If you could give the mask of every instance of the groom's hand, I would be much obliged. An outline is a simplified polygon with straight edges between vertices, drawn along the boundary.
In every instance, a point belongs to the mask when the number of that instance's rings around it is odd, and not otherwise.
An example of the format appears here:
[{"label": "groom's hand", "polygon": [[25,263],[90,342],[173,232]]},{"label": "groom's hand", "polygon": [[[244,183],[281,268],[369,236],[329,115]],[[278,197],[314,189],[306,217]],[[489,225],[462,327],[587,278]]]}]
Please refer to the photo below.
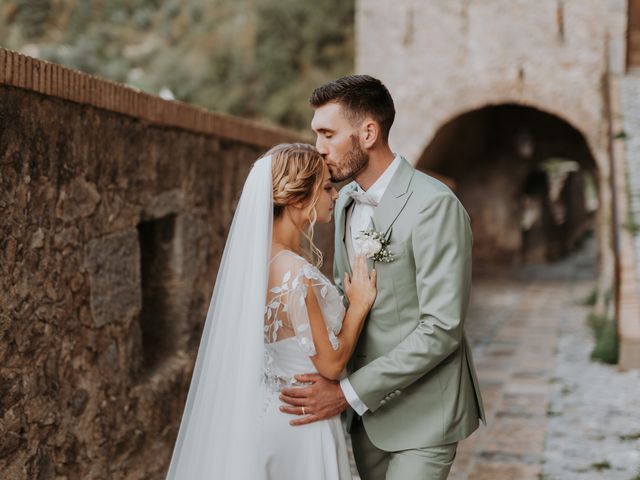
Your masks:
[{"label": "groom's hand", "polygon": [[281,412],[303,416],[289,422],[294,426],[303,425],[335,416],[345,410],[349,406],[338,382],[327,379],[318,374],[295,375],[298,381],[312,384],[306,387],[282,389],[280,399],[287,404],[280,407]]}]

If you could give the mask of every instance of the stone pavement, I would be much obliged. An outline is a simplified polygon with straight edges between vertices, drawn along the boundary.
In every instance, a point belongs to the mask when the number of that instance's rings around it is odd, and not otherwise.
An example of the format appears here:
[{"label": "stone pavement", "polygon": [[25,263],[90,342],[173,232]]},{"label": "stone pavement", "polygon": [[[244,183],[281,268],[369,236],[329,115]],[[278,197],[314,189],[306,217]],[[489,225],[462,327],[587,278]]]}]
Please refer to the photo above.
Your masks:
[{"label": "stone pavement", "polygon": [[474,284],[472,305],[468,321],[469,333],[474,344],[474,355],[487,415],[487,425],[459,445],[458,454],[450,479],[539,479],[544,451],[546,416],[551,390],[557,335],[558,312],[563,312],[568,297],[563,285],[556,282],[534,282],[517,278],[483,279]]},{"label": "stone pavement", "polygon": [[592,345],[591,331],[584,327],[584,317],[580,315],[566,315],[561,321],[550,405],[548,415],[544,463],[543,467],[544,479],[569,479],[592,480],[605,478],[612,480],[640,480],[640,371],[619,372],[615,367],[588,361]]},{"label": "stone pavement", "polygon": [[494,480],[635,479],[640,472],[640,375],[636,372],[621,373],[614,367],[591,362],[589,358],[594,340],[586,321],[589,309],[583,303],[595,285],[595,257],[593,241],[588,241],[580,252],[552,265],[525,268],[516,274],[476,280],[474,284],[468,325],[488,417],[488,425],[460,444],[458,457],[450,476],[452,480]]},{"label": "stone pavement", "polygon": [[451,480],[489,480],[640,479],[640,431],[640,374],[636,372],[621,373],[614,367],[590,362],[589,355],[594,341],[585,320],[589,309],[582,304],[595,285],[595,260],[594,245],[590,240],[581,251],[562,261],[549,266],[529,267],[518,272],[474,278],[467,330],[474,347],[474,356],[489,422],[459,445],[457,458],[450,476]]}]

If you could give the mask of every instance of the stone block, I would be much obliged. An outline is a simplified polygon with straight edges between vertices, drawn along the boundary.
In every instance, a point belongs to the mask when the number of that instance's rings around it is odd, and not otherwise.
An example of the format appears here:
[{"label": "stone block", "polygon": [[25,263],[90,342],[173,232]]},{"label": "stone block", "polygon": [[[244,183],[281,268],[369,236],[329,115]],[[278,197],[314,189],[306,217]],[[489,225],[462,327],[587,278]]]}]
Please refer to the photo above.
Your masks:
[{"label": "stone block", "polygon": [[494,454],[523,455],[542,454],[544,448],[545,420],[542,418],[526,418],[520,419],[498,418],[489,426],[483,447],[485,451]]},{"label": "stone block", "polygon": [[505,463],[493,462],[483,462],[477,464],[473,473],[469,476],[469,480],[505,480],[509,479],[528,480],[540,480],[541,466],[533,465],[526,465]]},{"label": "stone block", "polygon": [[137,231],[132,230],[113,234],[92,240],[87,245],[85,251],[86,268],[89,274],[91,311],[95,326],[99,327],[131,318],[139,314],[142,305],[140,267],[140,256]]},{"label": "stone block", "polygon": [[619,367],[624,370],[629,369],[640,369],[640,338],[626,337],[622,337],[620,343],[620,350]]},{"label": "stone block", "polygon": [[56,216],[66,221],[71,221],[79,218],[86,217],[94,213],[100,200],[100,195],[95,184],[89,182],[82,178],[76,178],[62,188],[58,202],[56,206]]},{"label": "stone block", "polygon": [[179,190],[171,190],[162,193],[154,197],[143,211],[140,218],[144,221],[154,219],[158,219],[171,214],[176,214],[180,212],[184,209],[184,192]]}]

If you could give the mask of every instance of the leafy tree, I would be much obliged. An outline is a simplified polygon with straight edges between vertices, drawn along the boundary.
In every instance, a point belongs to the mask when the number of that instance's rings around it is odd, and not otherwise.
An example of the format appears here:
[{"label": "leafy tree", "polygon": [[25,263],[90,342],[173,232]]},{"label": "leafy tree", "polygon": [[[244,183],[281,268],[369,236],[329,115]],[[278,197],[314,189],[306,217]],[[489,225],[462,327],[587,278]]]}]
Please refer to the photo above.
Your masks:
[{"label": "leafy tree", "polygon": [[11,0],[2,7],[0,22],[0,45],[87,72],[131,85],[154,94],[170,92],[177,99],[214,110],[262,120],[307,131],[311,112],[307,104],[308,96],[314,87],[332,78],[350,73],[353,65],[353,37],[354,1],[302,2],[298,0],[109,0]]}]

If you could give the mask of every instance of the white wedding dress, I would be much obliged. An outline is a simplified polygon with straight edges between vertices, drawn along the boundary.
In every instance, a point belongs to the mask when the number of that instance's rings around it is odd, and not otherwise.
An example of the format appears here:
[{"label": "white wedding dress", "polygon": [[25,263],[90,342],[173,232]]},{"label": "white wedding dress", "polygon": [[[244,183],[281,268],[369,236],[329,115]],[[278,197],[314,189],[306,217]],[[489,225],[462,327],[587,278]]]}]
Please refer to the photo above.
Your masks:
[{"label": "white wedding dress", "polygon": [[304,299],[313,293],[321,308],[329,341],[336,347],[345,312],[341,297],[335,286],[306,260],[290,251],[281,251],[270,260],[273,220],[272,157],[266,155],[255,162],[247,178],[230,228],[204,325],[187,397],[166,480],[339,480],[352,479],[342,425],[339,416],[298,427],[288,425],[295,416],[280,411],[279,390],[285,386],[296,386],[293,375],[317,371],[309,358],[316,353]]},{"label": "white wedding dress", "polygon": [[281,250],[270,261],[268,291],[265,313],[264,340],[265,344],[265,401],[262,425],[263,464],[266,478],[270,480],[343,480],[352,478],[343,428],[339,415],[328,419],[301,426],[292,426],[288,423],[297,416],[280,412],[279,391],[286,387],[305,386],[295,381],[294,374],[318,372],[310,359],[316,352],[305,302],[311,288],[320,306],[325,322],[330,343],[337,349],[339,344],[338,338],[345,312],[342,298],[337,289],[319,270],[303,258],[288,250]]}]

